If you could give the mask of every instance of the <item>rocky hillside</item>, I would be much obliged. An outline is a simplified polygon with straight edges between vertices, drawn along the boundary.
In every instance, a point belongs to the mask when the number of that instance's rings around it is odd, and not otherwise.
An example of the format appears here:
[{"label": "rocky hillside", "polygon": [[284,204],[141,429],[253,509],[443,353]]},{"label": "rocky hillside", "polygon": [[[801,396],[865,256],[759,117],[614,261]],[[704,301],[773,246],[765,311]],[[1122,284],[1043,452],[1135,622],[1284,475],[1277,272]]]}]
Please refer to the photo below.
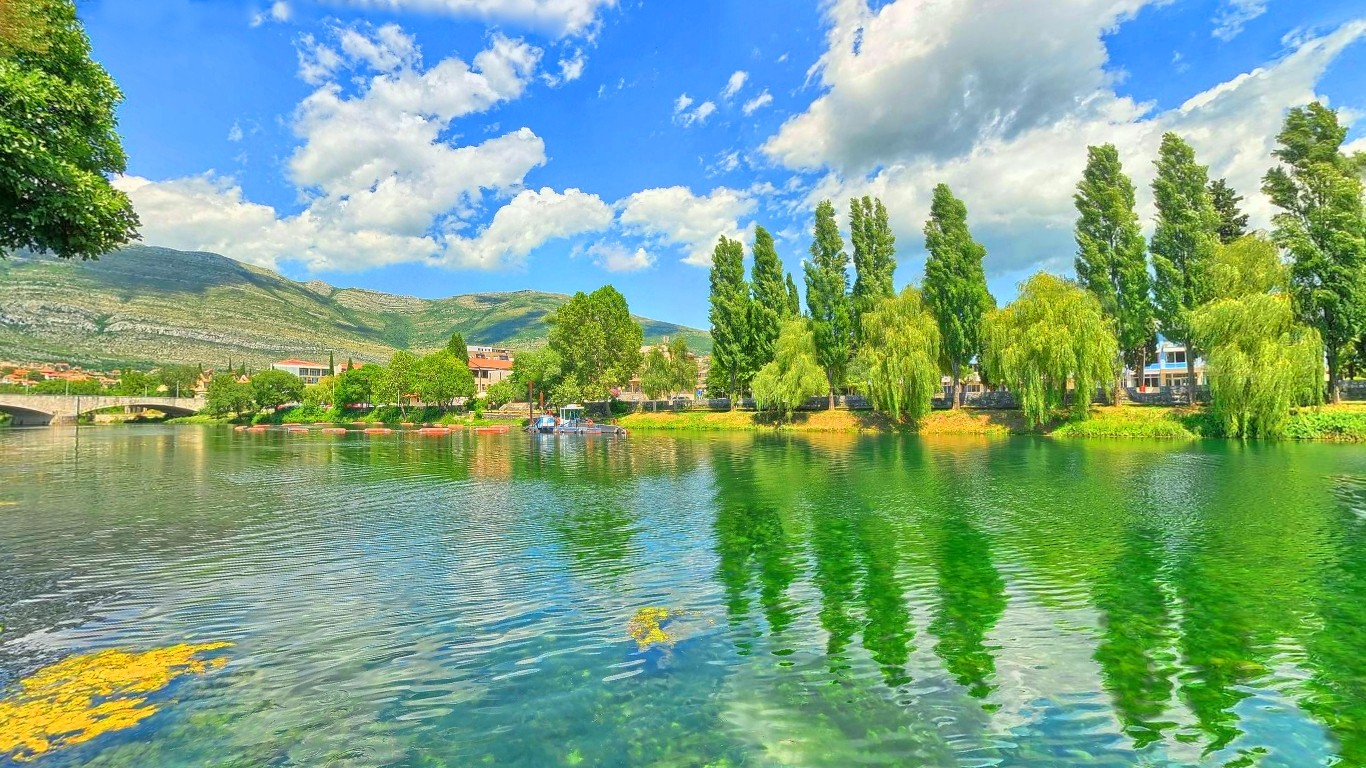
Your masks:
[{"label": "rocky hillside", "polygon": [[[172,363],[225,364],[229,358],[257,367],[290,355],[326,360],[329,350],[341,359],[384,360],[398,348],[420,352],[443,346],[451,333],[459,330],[469,343],[525,348],[544,345],[547,329],[541,318],[564,303],[568,296],[532,291],[473,294],[430,300],[357,289],[337,289],[319,281],[295,282],[266,269],[246,265],[216,254],[134,246],[92,262],[67,262],[48,257],[12,256],[0,262],[0,359],[65,359],[85,365]],[[683,334],[694,349],[711,350],[707,332],[639,317],[648,341]]]}]

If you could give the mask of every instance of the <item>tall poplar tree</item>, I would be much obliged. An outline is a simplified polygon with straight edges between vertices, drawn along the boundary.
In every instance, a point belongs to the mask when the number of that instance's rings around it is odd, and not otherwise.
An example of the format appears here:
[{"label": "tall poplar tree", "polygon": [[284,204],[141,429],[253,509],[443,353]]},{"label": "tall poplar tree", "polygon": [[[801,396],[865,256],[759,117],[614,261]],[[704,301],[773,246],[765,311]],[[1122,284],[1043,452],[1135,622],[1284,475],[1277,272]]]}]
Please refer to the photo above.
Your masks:
[{"label": "tall poplar tree", "polygon": [[825,372],[829,389],[829,408],[834,409],[837,388],[843,385],[852,350],[853,323],[847,272],[849,261],[836,221],[833,205],[829,200],[822,200],[817,207],[809,260],[805,263],[806,297],[818,363]]},{"label": "tall poplar tree", "polygon": [[1274,216],[1273,240],[1291,256],[1291,289],[1295,310],[1302,322],[1319,331],[1325,349],[1329,380],[1328,400],[1340,403],[1340,367],[1343,356],[1362,330],[1366,319],[1366,216],[1363,210],[1362,158],[1347,158],[1341,150],[1347,129],[1340,125],[1336,112],[1316,102],[1288,112],[1274,155],[1281,163],[1264,176],[1263,191],[1282,212]]},{"label": "tall poplar tree", "polygon": [[713,375],[719,373],[724,381],[728,382],[727,394],[734,408],[736,396],[747,382],[746,373],[749,369],[750,333],[749,329],[750,305],[749,288],[745,280],[743,261],[743,244],[722,236],[715,247],[710,275],[710,307],[709,316],[713,341]]},{"label": "tall poplar tree", "polygon": [[1156,165],[1157,173],[1153,186],[1157,215],[1155,231],[1150,245],[1156,277],[1154,286],[1157,314],[1164,336],[1185,344],[1189,399],[1194,402],[1195,373],[1194,362],[1197,355],[1190,327],[1190,314],[1211,298],[1209,270],[1218,244],[1219,218],[1211,200],[1207,167],[1197,163],[1193,148],[1177,135],[1169,132],[1163,136]]},{"label": "tall poplar tree", "polygon": [[850,225],[853,260],[856,276],[852,294],[852,303],[856,337],[861,338],[861,318],[883,299],[894,296],[893,275],[895,267],[895,239],[890,227],[886,209],[881,200],[865,196],[850,200]]},{"label": "tall poplar tree", "polygon": [[753,250],[753,263],[751,285],[752,296],[750,322],[750,347],[748,356],[750,368],[756,371],[774,359],[774,347],[781,329],[781,324],[787,313],[788,300],[781,263],[777,254],[771,234],[763,226],[756,226]]},{"label": "tall poplar tree", "polygon": [[[1088,163],[1073,199],[1079,214],[1075,229],[1075,237],[1078,247],[1075,264],[1079,283],[1097,297],[1104,314],[1114,322],[1121,356],[1141,376],[1154,335],[1154,310],[1150,296],[1151,283],[1147,267],[1146,247],[1135,208],[1135,186],[1123,170],[1116,147],[1112,144],[1088,147]],[[1123,388],[1117,384],[1114,397],[1120,398]]]},{"label": "tall poplar tree", "polygon": [[800,298],[797,287],[791,273],[786,274],[785,280],[787,295],[787,317],[799,317],[801,314],[801,305]]},{"label": "tall poplar tree", "polygon": [[995,306],[986,284],[983,263],[986,252],[985,247],[973,240],[968,228],[966,204],[954,197],[947,184],[940,183],[934,190],[930,215],[924,227],[926,248],[929,253],[922,290],[924,298],[940,329],[943,360],[952,377],[950,397],[953,409],[959,406],[958,390],[962,372],[982,350],[982,323],[984,315]]},{"label": "tall poplar tree", "polygon": [[1212,203],[1219,218],[1219,227],[1218,234],[1221,244],[1228,245],[1239,239],[1248,233],[1249,216],[1243,212],[1239,205],[1244,198],[1235,192],[1226,179],[1220,178],[1211,182],[1209,189]]}]

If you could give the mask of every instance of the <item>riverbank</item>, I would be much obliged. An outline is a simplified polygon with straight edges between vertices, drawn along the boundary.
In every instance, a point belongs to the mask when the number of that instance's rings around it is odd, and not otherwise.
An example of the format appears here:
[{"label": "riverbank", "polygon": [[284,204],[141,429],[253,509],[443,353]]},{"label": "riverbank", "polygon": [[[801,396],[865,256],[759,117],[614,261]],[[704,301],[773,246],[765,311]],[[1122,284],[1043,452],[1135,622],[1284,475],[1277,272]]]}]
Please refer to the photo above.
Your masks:
[{"label": "riverbank", "polygon": [[[860,411],[797,412],[790,421],[774,415],[742,411],[720,412],[637,413],[621,417],[617,423],[633,431],[757,431],[901,433],[935,435],[948,434],[998,435],[1036,434],[1060,438],[1151,438],[1188,440],[1223,437],[1217,422],[1206,408],[1125,405],[1093,407],[1089,420],[1072,422],[1062,418],[1032,429],[1019,411],[972,409],[933,412],[917,423],[895,422],[883,413]],[[1288,439],[1345,442],[1366,442],[1366,404],[1347,404],[1294,411],[1286,435]]]},{"label": "riverbank", "polygon": [[526,421],[523,417],[503,417],[435,408],[409,408],[401,410],[391,405],[367,410],[349,410],[341,412],[297,406],[274,412],[262,412],[251,416],[233,417],[217,417],[204,414],[170,419],[164,423],[175,424],[225,425],[230,424],[272,424],[299,423],[308,424],[324,422],[332,424],[381,424],[393,426],[408,423],[448,426],[457,425],[472,427],[482,426],[521,425]]}]

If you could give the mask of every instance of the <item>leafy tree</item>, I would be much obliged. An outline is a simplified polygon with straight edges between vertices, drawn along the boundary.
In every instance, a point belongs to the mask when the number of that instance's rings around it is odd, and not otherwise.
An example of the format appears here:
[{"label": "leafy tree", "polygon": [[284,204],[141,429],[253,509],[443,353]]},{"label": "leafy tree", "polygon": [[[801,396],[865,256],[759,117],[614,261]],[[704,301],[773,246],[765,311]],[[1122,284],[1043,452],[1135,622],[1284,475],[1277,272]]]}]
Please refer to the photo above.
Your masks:
[{"label": "leafy tree", "polygon": [[982,320],[995,304],[986,285],[983,263],[987,250],[972,238],[967,222],[967,209],[962,201],[954,197],[949,187],[941,183],[934,189],[930,215],[925,226],[926,249],[929,253],[926,263],[923,296],[940,329],[943,361],[952,378],[950,398],[953,409],[959,406],[958,390],[963,367],[968,366],[982,352]]},{"label": "leafy tree", "polygon": [[237,377],[230,373],[216,375],[208,381],[205,403],[205,411],[211,415],[223,416],[229,414],[240,414],[249,412],[252,408],[253,398],[252,386],[238,381]]},{"label": "leafy tree", "polygon": [[1211,201],[1219,218],[1218,236],[1221,244],[1228,245],[1247,234],[1249,217],[1238,205],[1245,199],[1235,192],[1225,179],[1221,178],[1211,181],[1209,188]]},{"label": "leafy tree", "polygon": [[302,380],[297,376],[288,372],[271,368],[262,371],[251,378],[250,385],[253,400],[259,409],[275,409],[287,403],[302,401],[304,386]]},{"label": "leafy tree", "polygon": [[519,397],[529,389],[535,393],[548,393],[554,390],[563,377],[561,360],[554,350],[548,348],[536,351],[528,351],[517,355],[514,359],[511,379],[518,388]]},{"label": "leafy tree", "polygon": [[749,288],[744,279],[743,246],[740,242],[722,236],[715,247],[710,275],[710,305],[709,316],[713,341],[713,376],[729,384],[725,394],[733,400],[745,388],[751,373],[750,355],[754,350],[749,324],[751,299]]},{"label": "leafy tree", "polygon": [[492,408],[499,408],[525,394],[525,389],[520,389],[510,377],[489,385],[485,391],[485,400]]},{"label": "leafy tree", "polygon": [[777,254],[771,234],[762,226],[756,226],[753,250],[752,289],[753,300],[750,304],[750,316],[748,322],[749,348],[746,355],[750,368],[755,369],[771,361],[782,321],[788,313],[788,297],[781,263]]},{"label": "leafy tree", "polygon": [[124,97],[108,73],[90,58],[91,46],[71,0],[10,0],[0,5],[0,163],[0,255],[9,250],[28,249],[65,258],[95,259],[137,237],[138,218],[127,196],[111,186],[107,176],[124,172],[126,159],[117,134],[115,108]]},{"label": "leafy tree", "polygon": [[454,332],[448,342],[446,349],[456,356],[468,360],[468,347],[462,335],[458,332]]},{"label": "leafy tree", "polygon": [[1334,111],[1316,102],[1307,106],[1290,110],[1278,138],[1279,146],[1272,154],[1281,162],[1264,176],[1263,191],[1281,211],[1274,216],[1273,240],[1291,256],[1291,285],[1294,307],[1302,322],[1317,330],[1324,344],[1328,371],[1329,400],[1340,402],[1340,366],[1343,353],[1360,334],[1366,321],[1366,213],[1363,209],[1362,156],[1346,157],[1340,149],[1347,133]]},{"label": "leafy tree", "polygon": [[328,376],[334,376],[336,372],[335,369],[335,360],[334,353],[330,351],[328,361]]},{"label": "leafy tree", "polygon": [[200,372],[196,365],[167,365],[158,370],[157,375],[160,385],[164,386],[168,396],[192,396],[195,388],[200,378]]},{"label": "leafy tree", "polygon": [[359,367],[349,368],[337,377],[334,391],[338,408],[350,405],[370,403],[375,399],[374,394],[384,374],[384,369],[380,366],[368,363]]},{"label": "leafy tree", "polygon": [[1157,211],[1157,221],[1150,247],[1156,276],[1154,287],[1157,315],[1165,337],[1183,342],[1186,347],[1187,379],[1192,400],[1196,381],[1194,363],[1199,351],[1194,344],[1189,323],[1190,314],[1209,298],[1208,270],[1218,243],[1219,220],[1210,195],[1207,168],[1196,162],[1193,149],[1175,133],[1167,133],[1162,138],[1153,189]]},{"label": "leafy tree", "polygon": [[409,352],[401,350],[394,353],[380,380],[375,399],[385,402],[397,403],[401,412],[405,417],[408,397],[416,391],[418,374],[419,358]]},{"label": "leafy tree", "polygon": [[816,344],[808,322],[798,318],[784,322],[775,350],[775,358],[756,374],[753,384],[754,396],[759,409],[779,408],[789,417],[795,408],[827,387],[828,379],[824,369],[818,362]]},{"label": "leafy tree", "polygon": [[476,391],[476,386],[466,358],[455,355],[446,348],[423,357],[417,364],[414,390],[423,403],[445,407],[450,405],[458,398],[472,398]]},{"label": "leafy tree", "polygon": [[1119,348],[1110,320],[1105,315],[1096,296],[1075,283],[1046,273],[1038,273],[1021,286],[1019,297],[1007,307],[988,316],[985,326],[985,357],[989,368],[1019,399],[1022,410],[1032,425],[1045,422],[1051,410],[1062,406],[1069,383],[1073,385],[1073,417],[1086,419],[1092,393],[1113,381]]},{"label": "leafy tree", "polygon": [[800,298],[797,287],[791,273],[786,274],[785,280],[787,295],[787,311],[785,315],[786,318],[793,318],[801,316],[801,305]]},{"label": "leafy tree", "polygon": [[[1147,267],[1146,248],[1135,206],[1135,187],[1122,168],[1117,149],[1111,144],[1088,147],[1088,163],[1074,199],[1079,215],[1074,231],[1078,248],[1075,265],[1079,283],[1096,296],[1104,312],[1115,324],[1121,354],[1127,364],[1141,373],[1154,340],[1154,310],[1150,295],[1151,282]],[[1117,399],[1123,390],[1118,384],[1115,389]]]},{"label": "leafy tree", "polygon": [[562,377],[556,388],[557,399],[605,399],[610,395],[611,389],[625,384],[640,370],[642,359],[643,331],[631,316],[625,298],[608,284],[590,294],[578,293],[545,320],[550,326],[549,345],[561,362]]},{"label": "leafy tree", "polygon": [[864,313],[870,311],[883,299],[894,296],[893,274],[895,269],[895,238],[890,227],[886,208],[880,199],[865,197],[850,199],[850,225],[854,267],[856,276],[852,294],[852,305],[855,333],[861,339],[862,328],[861,319]]},{"label": "leafy tree", "polygon": [[304,405],[315,409],[333,405],[335,401],[335,393],[336,377],[328,375],[323,377],[315,384],[304,387],[302,401]]},{"label": "leafy tree", "polygon": [[834,208],[829,200],[823,200],[817,205],[810,259],[805,264],[806,296],[810,320],[810,330],[814,340],[817,361],[825,372],[828,386],[829,407],[834,409],[836,390],[844,385],[853,343],[853,320],[849,294],[847,269],[849,262],[835,218]]},{"label": "leafy tree", "polygon": [[121,372],[119,382],[116,387],[117,393],[125,395],[145,395],[154,393],[161,383],[154,376],[134,369],[126,369]]},{"label": "leafy tree", "polygon": [[641,388],[653,400],[657,400],[674,390],[675,374],[669,360],[663,350],[658,346],[653,346],[645,356],[643,368],[641,375]]},{"label": "leafy tree", "polygon": [[692,393],[696,387],[699,373],[699,366],[695,357],[691,354],[685,337],[678,335],[668,342],[668,355],[672,380],[671,390],[675,392],[685,392]]},{"label": "leafy tree", "polygon": [[933,398],[940,388],[940,335],[937,322],[926,306],[919,291],[907,286],[899,296],[882,299],[863,315],[863,342],[859,355],[867,372],[869,396],[875,407],[899,420],[903,413],[913,420],[918,420],[930,412]]},{"label": "leafy tree", "polygon": [[1292,404],[1318,401],[1322,398],[1323,346],[1316,330],[1297,322],[1289,295],[1290,272],[1280,259],[1274,244],[1255,236],[1247,236],[1218,249],[1211,268],[1212,300],[1192,313],[1193,334],[1207,352],[1206,363],[1215,414],[1227,435],[1235,437],[1276,437],[1283,433]]}]

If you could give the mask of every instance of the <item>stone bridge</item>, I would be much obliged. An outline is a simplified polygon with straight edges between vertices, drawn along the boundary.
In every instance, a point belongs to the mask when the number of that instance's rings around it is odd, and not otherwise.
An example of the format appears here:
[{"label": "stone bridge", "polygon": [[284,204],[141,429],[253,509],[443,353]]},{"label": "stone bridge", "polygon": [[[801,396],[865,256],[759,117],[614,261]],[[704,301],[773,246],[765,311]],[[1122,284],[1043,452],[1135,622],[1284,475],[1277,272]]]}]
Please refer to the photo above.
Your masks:
[{"label": "stone bridge", "polygon": [[204,406],[204,400],[199,398],[139,396],[68,395],[0,394],[0,412],[11,414],[14,426],[37,426],[75,423],[79,415],[112,408],[139,409],[144,408],[157,410],[174,416],[189,415],[199,412]]}]

